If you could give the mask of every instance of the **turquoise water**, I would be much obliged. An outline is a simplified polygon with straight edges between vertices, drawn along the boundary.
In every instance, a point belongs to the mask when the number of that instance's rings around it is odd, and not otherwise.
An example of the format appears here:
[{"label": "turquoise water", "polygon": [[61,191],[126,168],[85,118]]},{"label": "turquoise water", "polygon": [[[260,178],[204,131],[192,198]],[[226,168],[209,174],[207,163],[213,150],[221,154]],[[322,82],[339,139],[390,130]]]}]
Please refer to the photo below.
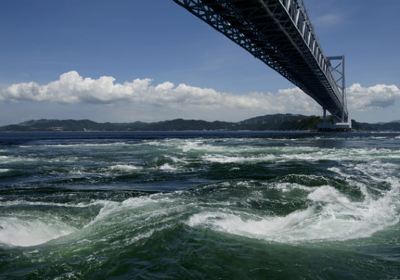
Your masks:
[{"label": "turquoise water", "polygon": [[0,279],[400,279],[400,134],[336,134],[222,132],[218,133],[34,133],[0,134]]}]

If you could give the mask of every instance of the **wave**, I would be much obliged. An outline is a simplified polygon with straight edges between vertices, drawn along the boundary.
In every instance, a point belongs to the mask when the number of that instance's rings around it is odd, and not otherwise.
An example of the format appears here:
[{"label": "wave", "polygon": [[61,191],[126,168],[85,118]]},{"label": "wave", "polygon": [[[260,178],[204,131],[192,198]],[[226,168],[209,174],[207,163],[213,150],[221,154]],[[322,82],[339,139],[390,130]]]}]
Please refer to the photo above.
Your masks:
[{"label": "wave", "polygon": [[17,217],[5,217],[0,219],[0,243],[13,246],[20,246],[22,247],[33,246],[45,243],[49,241],[69,234],[77,230],[77,229],[63,222],[56,218],[51,218],[47,217],[45,220],[38,217],[33,220],[28,220]]},{"label": "wave", "polygon": [[10,163],[14,163],[25,162],[30,161],[28,162],[36,161],[36,159],[27,157],[17,156],[18,157],[10,156],[0,155],[0,163],[5,164]]},{"label": "wave", "polygon": [[400,202],[398,198],[399,194],[399,182],[394,179],[392,189],[379,199],[373,199],[367,192],[363,202],[354,202],[331,186],[321,186],[310,193],[307,197],[311,205],[304,210],[298,210],[285,216],[263,216],[247,212],[228,209],[207,209],[193,215],[185,222],[192,227],[205,227],[216,231],[274,242],[288,243],[330,241],[340,241],[370,237],[375,233],[387,227],[399,223]]},{"label": "wave", "polygon": [[[26,247],[40,245],[59,238],[78,232],[81,229],[75,224],[67,221],[66,217],[70,215],[73,220],[79,220],[79,217],[74,217],[79,213],[73,214],[69,213],[68,209],[78,208],[82,209],[97,206],[102,209],[113,202],[105,200],[95,200],[90,202],[72,203],[63,203],[39,201],[15,200],[10,201],[0,201],[0,207],[8,207],[3,210],[14,214],[11,215],[0,216],[0,244],[4,244],[10,246]],[[23,211],[21,212],[17,209],[26,209],[25,206],[42,207],[51,207],[54,209],[46,208],[45,212],[34,210],[42,208],[30,208],[29,212]],[[54,211],[57,208],[67,209],[63,211]]]},{"label": "wave", "polygon": [[85,208],[93,206],[103,206],[109,202],[108,200],[95,200],[87,203],[83,202],[77,203],[61,203],[51,202],[39,201],[17,200],[10,200],[8,201],[0,201],[0,206],[6,207],[7,206],[47,206],[56,207],[77,208]]},{"label": "wave", "polygon": [[116,165],[110,166],[109,169],[113,171],[124,172],[129,172],[136,171],[142,169],[142,167],[137,166],[130,164],[118,164]]},{"label": "wave", "polygon": [[71,156],[67,157],[68,156],[62,156],[54,158],[36,157],[13,156],[10,156],[0,155],[0,163],[5,163],[3,164],[11,163],[15,163],[34,162],[38,162],[59,163],[67,163],[65,162],[71,163],[75,162],[79,160],[79,157],[75,156]]},{"label": "wave", "polygon": [[16,156],[12,156],[0,155],[0,164],[16,163],[20,163],[31,162],[29,163],[36,162],[57,163],[72,163],[77,162],[80,158],[76,156],[61,156],[53,158],[39,157],[32,157]]},{"label": "wave", "polygon": [[[0,206],[6,208],[11,214],[7,216],[0,215],[0,243],[12,246],[33,246],[43,244],[55,239],[67,237],[75,242],[85,239],[93,241],[119,239],[124,246],[151,237],[153,233],[183,223],[195,228],[205,228],[220,232],[275,242],[288,243],[331,241],[338,241],[362,238],[371,236],[375,233],[399,222],[400,214],[398,167],[397,161],[385,162],[389,158],[400,158],[400,151],[385,149],[323,149],[312,147],[265,147],[267,153],[259,155],[250,153],[234,154],[235,146],[229,146],[220,154],[215,149],[210,155],[208,150],[187,155],[184,160],[180,160],[181,152],[169,156],[168,163],[162,163],[149,169],[173,172],[190,162],[197,162],[199,158],[206,162],[229,163],[267,161],[310,160],[330,159],[340,163],[328,168],[330,177],[341,177],[338,183],[344,180],[354,188],[358,187],[362,195],[353,201],[350,192],[342,192],[335,188],[334,179],[317,179],[309,175],[297,175],[316,179],[318,183],[279,177],[278,182],[254,180],[251,184],[225,181],[206,191],[194,190],[129,198],[120,202],[109,200],[97,200],[81,203],[67,203],[49,202],[18,200],[10,201],[0,200]],[[145,167],[122,163],[111,165],[105,162],[100,171],[126,173],[137,172]],[[77,224],[63,219],[65,212],[91,217],[85,223]],[[38,206],[29,217],[22,217],[13,212],[17,208],[23,209],[25,205]],[[371,183],[387,183],[390,187],[371,193],[371,187],[366,182]],[[275,205],[284,205],[288,210],[277,212],[272,208],[262,212],[263,206],[270,207],[271,203]],[[267,197],[271,188],[274,195]],[[196,142],[203,149],[203,142]],[[292,193],[294,189],[302,192]],[[97,206],[90,209],[84,209],[92,206]],[[294,203],[292,195],[296,195]],[[48,215],[43,215],[44,209]]]},{"label": "wave", "polygon": [[229,163],[254,162],[271,161],[276,159],[276,156],[272,155],[258,156],[251,156],[247,157],[243,156],[236,156],[216,155],[206,155],[201,158],[205,161],[215,163]]},{"label": "wave", "polygon": [[181,158],[177,157],[178,156],[165,155],[165,157],[166,157],[172,161],[172,162],[176,163],[180,163],[187,164],[188,162],[186,158],[185,157]]},{"label": "wave", "polygon": [[162,165],[158,168],[163,171],[167,171],[172,172],[178,170],[178,168],[169,164],[170,163],[166,163]]},{"label": "wave", "polygon": [[321,160],[342,161],[352,161],[356,160],[361,161],[369,161],[379,159],[400,159],[400,152],[395,150],[387,149],[337,149],[333,148],[329,149],[320,149],[312,148],[308,149],[300,148],[301,149],[283,147],[285,148],[276,149],[270,153],[264,153],[260,155],[244,154],[235,155],[219,154],[206,154],[201,157],[203,161],[217,163],[247,163],[269,161],[309,161],[313,162]]},{"label": "wave", "polygon": [[[15,212],[13,216],[0,216],[0,244],[4,244],[9,246],[28,247],[44,244],[48,242],[80,231],[85,225],[80,228],[64,219],[69,215],[67,210],[63,211],[54,211],[51,209],[47,209],[46,212],[32,210],[27,214],[23,212]],[[92,206],[99,206],[98,214],[94,218],[100,215],[101,209],[108,208],[110,204],[117,204],[115,202],[104,200],[97,200],[87,203],[63,203],[19,200],[5,201],[0,202],[0,207],[22,207],[29,206],[65,208],[88,208]],[[76,220],[80,218],[72,217]]]},{"label": "wave", "polygon": [[[67,237],[75,242],[79,243],[84,239],[94,243],[100,240],[110,239],[125,233],[124,238],[121,242],[125,244],[130,244],[149,237],[155,232],[169,228],[171,220],[173,220],[172,211],[179,216],[183,210],[179,208],[181,204],[176,204],[176,199],[167,194],[156,194],[153,195],[129,198],[121,202],[109,200],[97,200],[87,203],[79,203],[75,204],[69,203],[37,202],[20,200],[14,201],[4,201],[0,203],[0,206],[6,207],[15,206],[46,206],[68,208],[87,208],[91,206],[99,206],[95,215],[87,222],[78,226],[71,222],[65,221],[65,215],[71,216],[73,220],[78,219],[75,215],[84,214],[83,209],[78,212],[58,211],[54,211],[47,209],[45,213],[40,211],[34,211],[29,214],[17,214],[20,212],[15,212],[13,217],[5,216],[0,216],[0,244],[11,246],[25,247],[41,245],[57,239]],[[92,210],[86,212],[91,214]]]},{"label": "wave", "polygon": [[398,165],[388,162],[383,162],[380,160],[373,160],[375,161],[350,163],[350,162],[345,163],[340,167],[332,167],[328,168],[328,170],[337,174],[351,182],[355,183],[357,182],[350,178],[355,175],[354,170],[364,175],[377,182],[386,182],[388,177],[389,178],[394,175],[398,174],[399,169]]},{"label": "wave", "polygon": [[[209,190],[211,199],[206,199],[207,192],[180,191],[128,198],[120,202],[109,200],[96,200],[83,203],[62,203],[19,200],[13,201],[1,201],[0,206],[46,206],[67,208],[86,208],[98,205],[97,209],[76,211],[69,213],[95,213],[88,221],[80,225],[70,224],[62,218],[65,212],[47,210],[45,216],[34,210],[29,216],[0,217],[0,243],[12,246],[33,246],[43,244],[55,239],[67,236],[76,243],[86,238],[92,242],[120,239],[121,244],[131,244],[151,237],[154,233],[182,223],[195,228],[206,228],[220,232],[274,242],[289,243],[332,241],[339,241],[369,237],[375,233],[399,222],[400,201],[398,200],[400,184],[397,178],[388,178],[392,188],[378,197],[370,195],[365,187],[360,189],[363,194],[363,201],[354,201],[331,185],[324,185],[312,187],[300,184],[283,182],[269,183],[270,187],[286,192],[296,189],[303,190],[307,207],[283,216],[261,214],[248,205],[244,208],[238,208],[233,193],[244,193],[239,189],[246,188],[244,199],[263,197],[263,191],[267,186],[241,182],[234,186],[227,182]],[[221,202],[215,199],[214,192],[218,192]]]},{"label": "wave", "polygon": [[282,183],[278,183],[274,184],[274,188],[283,192],[289,192],[296,189],[301,190],[306,192],[310,192],[316,189],[315,188],[315,187],[306,186],[301,184],[296,183],[292,183],[284,182]]}]

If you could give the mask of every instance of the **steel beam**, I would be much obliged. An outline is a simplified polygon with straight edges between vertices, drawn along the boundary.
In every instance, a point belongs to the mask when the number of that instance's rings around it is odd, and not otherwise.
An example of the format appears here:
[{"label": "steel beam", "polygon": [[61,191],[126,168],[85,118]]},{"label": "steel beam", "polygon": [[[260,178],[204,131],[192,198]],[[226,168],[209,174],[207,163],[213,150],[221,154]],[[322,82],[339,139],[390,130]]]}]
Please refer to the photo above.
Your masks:
[{"label": "steel beam", "polygon": [[297,86],[319,103],[322,107],[327,109],[337,120],[343,121],[348,115],[345,95],[344,68],[342,70],[342,85],[338,85],[335,78],[336,72],[330,67],[332,58],[328,59],[323,53],[305,8],[301,0],[172,0],[174,1],[242,47]]}]

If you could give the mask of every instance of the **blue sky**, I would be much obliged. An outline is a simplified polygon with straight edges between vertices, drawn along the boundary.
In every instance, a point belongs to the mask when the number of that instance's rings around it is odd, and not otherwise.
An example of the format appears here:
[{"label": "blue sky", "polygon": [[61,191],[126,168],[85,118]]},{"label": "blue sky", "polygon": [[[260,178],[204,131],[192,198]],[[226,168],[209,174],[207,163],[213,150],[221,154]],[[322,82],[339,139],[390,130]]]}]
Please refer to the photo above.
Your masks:
[{"label": "blue sky", "polygon": [[[171,0],[34,0],[1,0],[0,5],[0,125],[38,118],[88,118],[100,121],[150,121],[182,117],[207,119],[238,120],[253,116],[279,112],[313,114],[321,111],[307,96],[298,92],[294,86],[242,49],[177,5]],[[305,0],[308,9],[325,55],[336,55],[345,54],[347,58],[347,80],[352,117],[362,121],[384,121],[400,119],[400,58],[398,54],[400,21],[400,0],[389,0],[380,4],[375,0]],[[126,97],[133,92],[134,98]]]}]

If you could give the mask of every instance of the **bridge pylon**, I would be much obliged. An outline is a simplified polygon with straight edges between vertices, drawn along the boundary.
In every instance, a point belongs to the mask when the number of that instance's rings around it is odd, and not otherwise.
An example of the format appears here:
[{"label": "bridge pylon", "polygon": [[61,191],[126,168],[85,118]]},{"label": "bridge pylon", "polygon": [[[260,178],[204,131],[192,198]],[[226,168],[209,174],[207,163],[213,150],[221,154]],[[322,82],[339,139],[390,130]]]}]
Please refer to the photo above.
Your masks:
[{"label": "bridge pylon", "polygon": [[336,116],[331,119],[327,119],[327,109],[323,107],[323,117],[322,122],[318,125],[318,129],[324,131],[349,131],[352,127],[351,120],[348,114],[347,107],[346,77],[345,64],[345,56],[327,56],[328,66],[335,82],[341,94],[341,101],[343,108],[340,118]]}]

